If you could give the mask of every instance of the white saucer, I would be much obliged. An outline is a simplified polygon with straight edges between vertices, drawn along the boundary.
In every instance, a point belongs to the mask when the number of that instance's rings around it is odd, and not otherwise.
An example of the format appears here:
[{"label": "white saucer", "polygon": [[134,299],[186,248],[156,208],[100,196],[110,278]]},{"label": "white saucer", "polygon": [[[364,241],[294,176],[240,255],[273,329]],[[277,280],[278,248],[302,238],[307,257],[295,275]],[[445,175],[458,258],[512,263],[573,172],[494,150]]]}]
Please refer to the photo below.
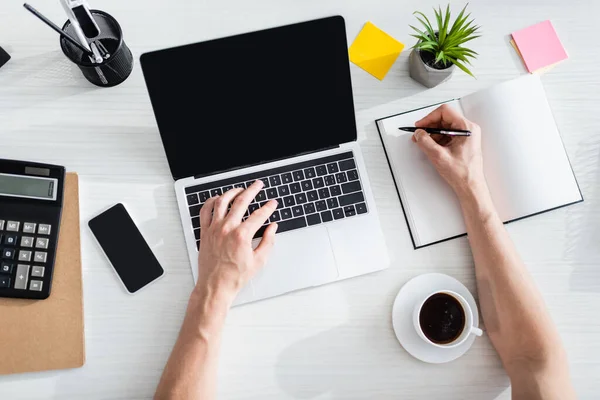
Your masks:
[{"label": "white saucer", "polygon": [[436,290],[451,290],[463,296],[467,301],[473,310],[474,326],[479,327],[479,316],[476,302],[469,290],[460,282],[454,278],[444,274],[436,273],[431,273],[417,276],[405,284],[398,293],[393,306],[392,320],[395,333],[400,343],[407,352],[419,360],[429,363],[445,363],[455,360],[467,352],[475,341],[475,335],[470,335],[463,344],[454,348],[437,348],[427,343],[417,334],[413,322],[413,312],[417,302]]}]

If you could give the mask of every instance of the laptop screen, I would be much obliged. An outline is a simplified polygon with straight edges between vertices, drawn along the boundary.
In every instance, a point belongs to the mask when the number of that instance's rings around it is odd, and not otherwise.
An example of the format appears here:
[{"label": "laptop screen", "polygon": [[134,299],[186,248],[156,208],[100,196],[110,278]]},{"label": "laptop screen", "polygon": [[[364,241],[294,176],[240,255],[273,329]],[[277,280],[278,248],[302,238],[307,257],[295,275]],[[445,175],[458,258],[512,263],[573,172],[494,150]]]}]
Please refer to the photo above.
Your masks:
[{"label": "laptop screen", "polygon": [[201,176],[275,160],[321,149],[356,140],[356,127],[344,19],[338,16],[142,54],[141,64],[159,129],[173,177],[177,179],[192,176]]}]

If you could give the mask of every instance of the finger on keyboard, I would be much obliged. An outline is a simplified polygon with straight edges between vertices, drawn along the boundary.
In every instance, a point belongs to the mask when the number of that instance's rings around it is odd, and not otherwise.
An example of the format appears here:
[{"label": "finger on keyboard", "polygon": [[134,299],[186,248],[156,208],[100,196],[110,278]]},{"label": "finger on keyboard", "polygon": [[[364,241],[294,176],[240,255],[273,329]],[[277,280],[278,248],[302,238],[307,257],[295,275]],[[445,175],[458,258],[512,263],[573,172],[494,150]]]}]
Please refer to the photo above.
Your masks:
[{"label": "finger on keyboard", "polygon": [[234,200],[236,196],[242,192],[242,189],[236,188],[237,189],[230,190],[226,192],[218,198],[215,202],[215,207],[214,212],[213,221],[219,221],[225,219],[228,213],[228,210],[232,201]]},{"label": "finger on keyboard", "polygon": [[251,214],[246,221],[242,224],[248,231],[248,232],[252,238],[255,234],[261,227],[270,217],[277,208],[277,201],[273,200],[270,200],[262,207]]},{"label": "finger on keyboard", "polygon": [[200,212],[200,226],[205,232],[208,227],[209,227],[212,221],[212,217],[214,205],[215,198],[209,198],[206,202],[204,206],[202,208]]},{"label": "finger on keyboard", "polygon": [[256,180],[248,189],[242,191],[235,199],[228,216],[228,220],[239,222],[237,221],[241,221],[249,206],[252,201],[256,196],[258,192],[262,189],[264,183],[260,180]]}]

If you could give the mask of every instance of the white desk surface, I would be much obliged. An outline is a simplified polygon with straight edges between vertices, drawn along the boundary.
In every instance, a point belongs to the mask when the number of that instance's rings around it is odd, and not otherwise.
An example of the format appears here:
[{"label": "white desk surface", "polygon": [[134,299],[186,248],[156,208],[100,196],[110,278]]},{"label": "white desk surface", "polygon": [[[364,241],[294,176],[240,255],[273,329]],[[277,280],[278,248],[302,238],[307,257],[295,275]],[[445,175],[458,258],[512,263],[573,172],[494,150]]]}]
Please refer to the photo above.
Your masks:
[{"label": "white desk surface", "polygon": [[[126,42],[135,54],[135,70],[126,82],[109,90],[94,87],[60,54],[58,36],[28,14],[17,0],[0,4],[0,43],[14,58],[0,70],[0,157],[59,163],[80,174],[86,346],[87,362],[81,369],[0,377],[1,399],[148,399],[152,395],[176,337],[193,284],[176,207],[171,178],[140,69],[139,55],[146,51],[335,14],[344,15],[350,43],[368,19],[410,46],[409,27],[414,9],[429,12],[438,1],[345,0],[215,0],[141,1],[93,0],[92,7],[112,13],[122,24]],[[391,259],[390,270],[237,308],[231,311],[225,331],[219,373],[220,399],[510,399],[509,382],[488,339],[481,337],[464,357],[448,365],[428,365],[414,359],[398,344],[391,326],[391,306],[400,286],[419,273],[440,272],[455,276],[475,292],[473,264],[466,238],[455,240],[418,251],[412,249],[400,206],[378,139],[370,127],[360,135]],[[600,56],[595,46],[600,2],[591,1],[535,0],[473,1],[470,8],[485,34],[472,45],[481,54],[474,67],[478,80],[459,73],[439,88],[426,90],[408,77],[406,50],[382,83],[355,66],[351,66],[355,101],[361,127],[387,112],[449,99],[526,73],[509,42],[509,33],[545,19],[552,19],[571,58],[543,77],[543,82],[586,202],[510,225],[508,229],[541,290],[568,350],[574,383],[580,398],[597,398],[597,380],[600,375],[600,195]],[[98,211],[116,202],[125,202],[167,272],[164,279],[135,296],[127,295],[94,243],[85,224]],[[33,5],[59,24],[65,17],[59,2],[34,1]],[[464,2],[452,2],[455,10]]]}]

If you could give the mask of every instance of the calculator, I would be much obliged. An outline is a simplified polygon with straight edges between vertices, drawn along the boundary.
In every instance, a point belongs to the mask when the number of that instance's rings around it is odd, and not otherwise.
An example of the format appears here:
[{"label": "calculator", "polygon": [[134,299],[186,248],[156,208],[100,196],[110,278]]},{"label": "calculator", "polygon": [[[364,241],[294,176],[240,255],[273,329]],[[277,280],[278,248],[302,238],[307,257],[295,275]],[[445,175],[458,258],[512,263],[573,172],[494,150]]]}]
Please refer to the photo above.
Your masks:
[{"label": "calculator", "polygon": [[47,299],[50,294],[62,210],[65,175],[65,167],[22,161],[0,159],[0,297],[39,299]]}]

